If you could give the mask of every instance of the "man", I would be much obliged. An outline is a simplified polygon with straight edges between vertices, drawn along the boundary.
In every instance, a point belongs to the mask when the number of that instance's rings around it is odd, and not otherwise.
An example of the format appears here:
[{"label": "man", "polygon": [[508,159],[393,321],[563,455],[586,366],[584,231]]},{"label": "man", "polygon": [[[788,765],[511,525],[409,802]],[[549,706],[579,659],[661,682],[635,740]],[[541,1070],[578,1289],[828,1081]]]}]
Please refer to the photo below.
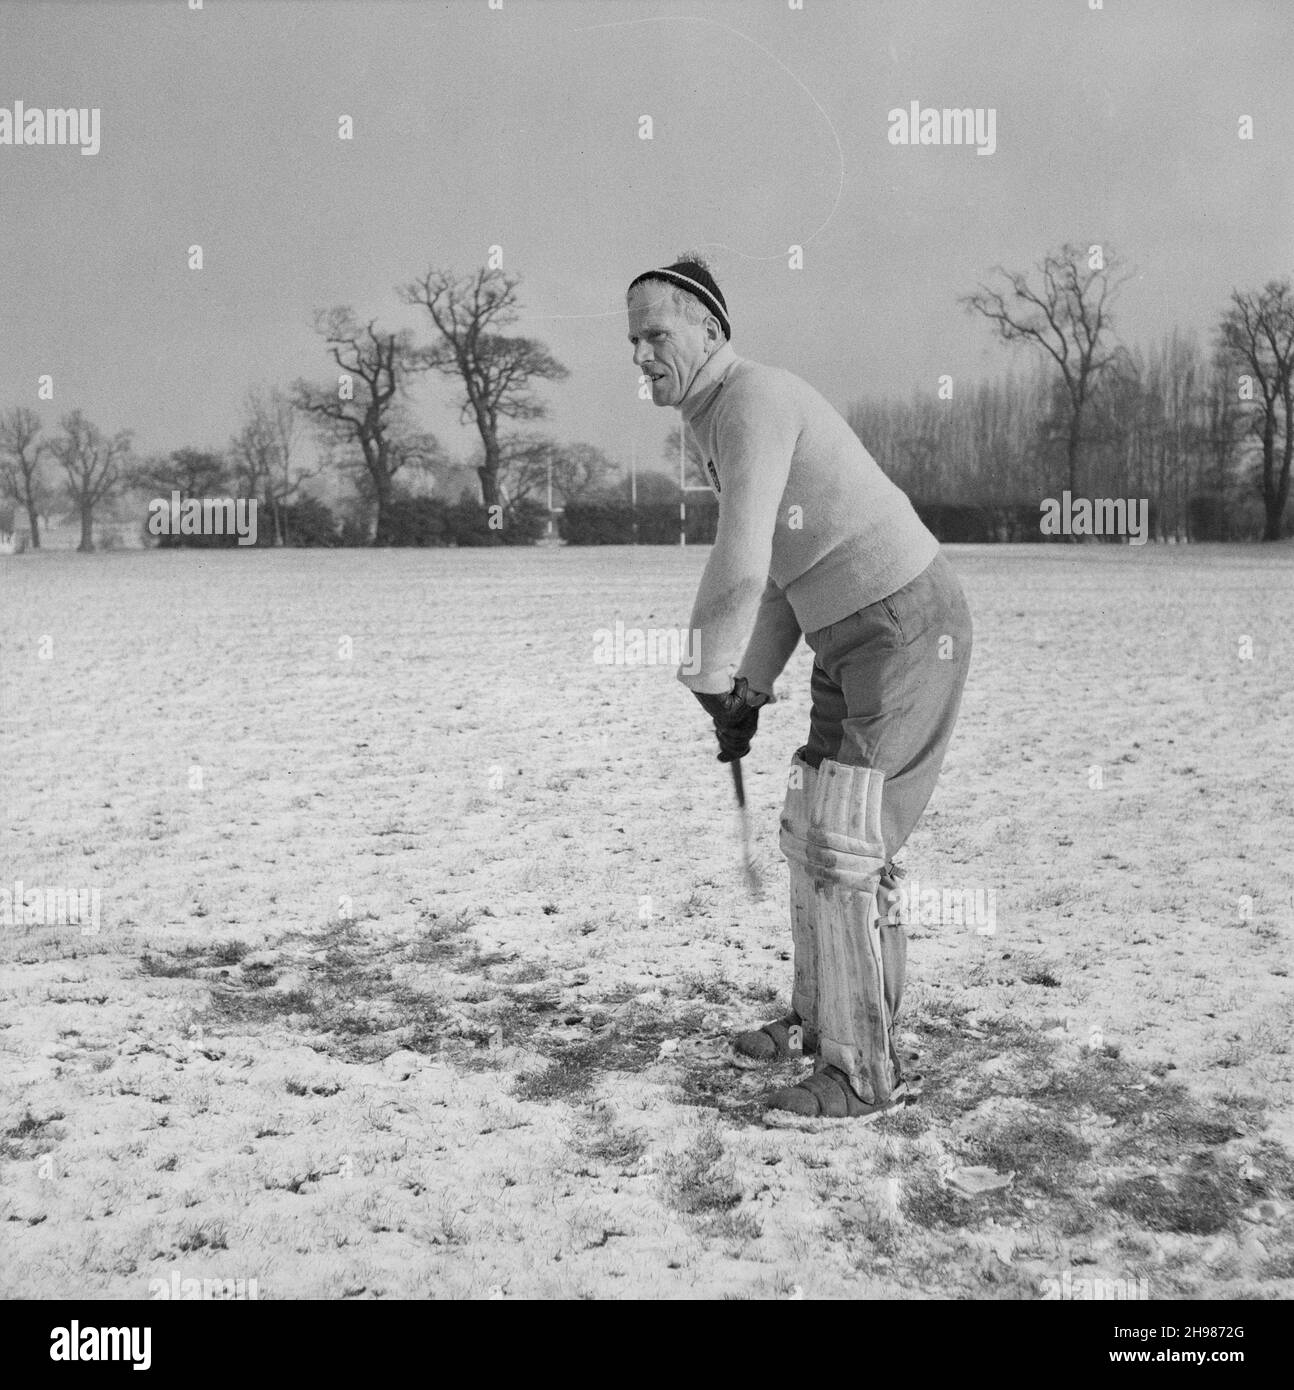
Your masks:
[{"label": "man", "polygon": [[714,720],[723,762],[744,756],[779,675],[803,634],[814,653],[809,741],[792,758],[780,842],[789,862],[794,979],[791,1014],[736,1039],[738,1051],[774,1061],[802,1049],[816,1054],[815,1072],[800,1085],[773,1092],[769,1106],[805,1115],[870,1116],[895,1103],[904,1092],[893,1032],[901,1001],[906,955],[904,927],[891,908],[898,870],[892,864],[930,799],[957,714],[971,652],[971,619],[961,589],[935,539],[833,407],[809,385],[788,372],[747,361],[732,351],[727,305],[705,262],[693,255],[635,278],[626,295],[635,366],[650,380],[653,403],[680,410],[688,446],[701,459],[720,506],[717,532],[691,615],[693,669],[678,673]]}]

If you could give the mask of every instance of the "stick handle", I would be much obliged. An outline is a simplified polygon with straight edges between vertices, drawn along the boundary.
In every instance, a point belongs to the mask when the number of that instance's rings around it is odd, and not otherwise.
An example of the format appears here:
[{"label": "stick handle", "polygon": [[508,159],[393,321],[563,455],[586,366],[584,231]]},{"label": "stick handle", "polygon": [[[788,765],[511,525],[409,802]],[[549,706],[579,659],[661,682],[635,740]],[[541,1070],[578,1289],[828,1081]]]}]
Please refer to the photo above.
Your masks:
[{"label": "stick handle", "polygon": [[730,764],[737,804],[740,809],[744,810],[745,804],[744,779],[740,759],[734,759]]},{"label": "stick handle", "polygon": [[740,759],[734,759],[730,764],[738,813],[742,853],[742,866],[745,883],[752,898],[758,898],[761,893],[761,882],[756,862],[744,789],[744,781]]}]

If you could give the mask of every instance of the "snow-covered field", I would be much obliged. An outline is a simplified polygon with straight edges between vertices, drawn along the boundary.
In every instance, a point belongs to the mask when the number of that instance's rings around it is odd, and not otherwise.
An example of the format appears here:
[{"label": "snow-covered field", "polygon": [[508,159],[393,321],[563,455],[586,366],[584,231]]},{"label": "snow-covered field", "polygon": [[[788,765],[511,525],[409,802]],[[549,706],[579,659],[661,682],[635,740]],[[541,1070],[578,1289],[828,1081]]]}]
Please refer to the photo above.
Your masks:
[{"label": "snow-covered field", "polygon": [[[98,923],[41,923],[19,903],[2,932],[3,1295],[143,1298],[219,1280],[264,1299],[427,1296],[758,1297],[1290,1296],[1294,1291],[1294,1181],[1289,943],[1294,912],[1294,557],[1288,547],[947,547],[975,613],[977,644],[961,721],[935,800],[900,860],[920,886],[903,1035],[925,1089],[918,1103],[875,1122],[766,1120],[757,1098],[781,1075],[727,1060],[722,1035],[780,1013],[791,981],[777,821],[786,766],[807,727],[809,652],[800,647],[745,765],[768,896],[743,898],[729,784],[701,712],[667,666],[595,662],[597,630],[685,626],[705,549],[31,555],[0,559],[5,829],[0,886],[97,892]],[[942,910],[946,888],[992,911],[960,925]]]}]

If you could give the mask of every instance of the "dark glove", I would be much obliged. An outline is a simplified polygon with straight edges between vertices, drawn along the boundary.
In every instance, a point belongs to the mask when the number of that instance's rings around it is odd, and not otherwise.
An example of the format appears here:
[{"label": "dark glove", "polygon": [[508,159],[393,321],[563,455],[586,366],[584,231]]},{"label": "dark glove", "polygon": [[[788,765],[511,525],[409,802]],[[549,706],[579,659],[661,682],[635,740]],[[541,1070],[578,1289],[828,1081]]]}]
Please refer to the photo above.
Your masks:
[{"label": "dark glove", "polygon": [[740,677],[726,694],[693,692],[707,713],[712,717],[720,747],[719,762],[730,762],[742,759],[750,750],[751,740],[757,730],[759,707],[768,701],[769,696],[749,690],[746,677]]}]

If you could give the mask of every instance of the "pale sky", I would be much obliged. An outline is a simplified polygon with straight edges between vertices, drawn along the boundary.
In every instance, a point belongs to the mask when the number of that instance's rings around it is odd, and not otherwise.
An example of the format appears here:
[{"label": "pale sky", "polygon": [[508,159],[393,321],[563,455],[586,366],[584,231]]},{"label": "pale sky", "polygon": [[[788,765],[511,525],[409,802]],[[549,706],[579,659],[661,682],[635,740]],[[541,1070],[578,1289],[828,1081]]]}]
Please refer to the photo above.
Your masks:
[{"label": "pale sky", "polygon": [[[1013,359],[955,304],[995,262],[1022,269],[1065,240],[1115,247],[1138,268],[1120,303],[1120,337],[1147,346],[1176,323],[1207,337],[1229,292],[1294,272],[1294,3],[1275,0],[1072,0],[805,0],[801,11],[780,0],[502,0],[383,3],[379,0],[209,0],[195,13],[185,3],[29,3],[0,3],[0,106],[100,107],[101,151],[0,145],[0,408],[29,403],[49,421],[78,406],[105,430],[133,429],[141,452],[225,444],[248,385],[331,375],[311,323],[314,309],[344,302],[386,324],[424,329],[394,288],[431,266],[473,270],[495,243],[523,282],[524,331],[544,340],[572,375],[544,392],[553,406],[545,431],[654,466],[677,415],[638,401],[622,307],[627,281],[689,248],[707,251],[728,302],[737,353],[797,371],[843,410],[859,397],[999,374]],[[996,111],[996,152],[889,144],[888,111],[911,104]],[[446,405],[450,387],[434,378],[416,394],[418,418],[463,460],[477,441]],[[36,378],[54,375],[55,401],[36,401]],[[202,244],[205,269],[187,269],[187,248]],[[337,139],[339,115],[354,117],[354,140]],[[804,269],[787,269],[790,245],[804,246]],[[642,115],[653,118],[653,139],[638,138]],[[1246,114],[1255,138],[1237,138]]]}]

